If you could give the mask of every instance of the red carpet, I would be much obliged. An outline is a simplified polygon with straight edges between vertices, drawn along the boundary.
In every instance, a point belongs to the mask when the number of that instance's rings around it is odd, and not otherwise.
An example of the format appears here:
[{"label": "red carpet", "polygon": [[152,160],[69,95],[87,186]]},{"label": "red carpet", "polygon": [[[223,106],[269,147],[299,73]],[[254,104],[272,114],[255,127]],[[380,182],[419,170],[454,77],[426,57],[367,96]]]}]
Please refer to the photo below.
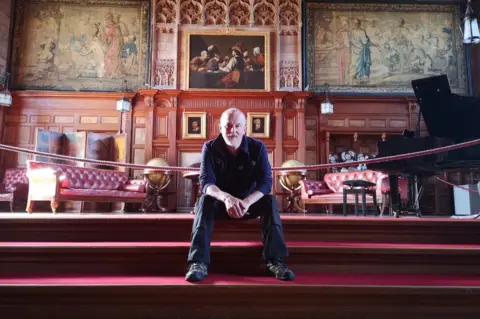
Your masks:
[{"label": "red carpet", "polygon": [[[304,274],[297,274],[296,280],[292,282],[284,282],[268,277],[254,277],[219,275],[211,274],[206,280],[198,284],[205,285],[313,285],[319,286],[323,285],[330,286],[394,286],[405,287],[409,286],[422,287],[480,287],[480,277],[476,276],[458,276],[409,275],[390,275],[334,274]],[[0,285],[85,285],[89,286],[94,285],[108,286],[113,285],[125,286],[166,285],[194,285],[185,281],[183,277],[144,276],[136,277],[110,276],[112,277],[97,276],[36,277],[35,275],[27,276],[18,277],[0,278]]]},{"label": "red carpet", "polygon": [[[480,250],[480,245],[452,244],[422,244],[384,243],[341,242],[300,241],[295,242],[288,242],[286,246],[302,248],[300,247],[311,248],[317,247],[328,248],[356,248],[383,249],[387,248],[398,249],[426,249],[449,250]],[[127,248],[170,247],[177,247],[186,248],[190,247],[190,242],[0,242],[0,248],[7,247],[45,247],[49,248],[70,247],[74,248],[78,247],[103,248],[107,247],[118,248]],[[211,247],[261,247],[261,242],[255,241],[238,241],[234,242],[212,242]]]}]

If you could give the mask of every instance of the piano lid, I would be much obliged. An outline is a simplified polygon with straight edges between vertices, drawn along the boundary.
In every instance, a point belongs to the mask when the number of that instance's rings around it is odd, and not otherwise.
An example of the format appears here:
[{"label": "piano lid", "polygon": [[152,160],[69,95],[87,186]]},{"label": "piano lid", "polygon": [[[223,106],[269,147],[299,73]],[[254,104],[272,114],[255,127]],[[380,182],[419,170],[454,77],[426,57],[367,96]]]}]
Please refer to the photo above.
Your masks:
[{"label": "piano lid", "polygon": [[427,78],[412,80],[412,86],[429,134],[434,137],[451,138],[457,141],[462,141],[480,137],[480,127],[479,123],[480,113],[480,100],[471,96],[464,96],[452,94],[447,75],[440,75]]},{"label": "piano lid", "polygon": [[450,104],[451,97],[452,95],[447,75],[440,75],[431,77],[414,80],[411,83],[420,108],[421,113],[425,122],[429,135],[435,137],[452,137],[455,133],[452,127],[452,120],[455,120],[455,106]]}]

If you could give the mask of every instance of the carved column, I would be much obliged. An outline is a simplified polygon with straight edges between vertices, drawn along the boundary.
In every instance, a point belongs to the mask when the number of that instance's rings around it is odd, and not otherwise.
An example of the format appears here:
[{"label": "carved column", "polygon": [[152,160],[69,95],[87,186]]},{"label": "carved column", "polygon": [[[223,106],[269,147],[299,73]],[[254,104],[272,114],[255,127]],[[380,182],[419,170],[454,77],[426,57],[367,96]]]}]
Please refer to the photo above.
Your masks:
[{"label": "carved column", "polygon": [[[283,117],[283,98],[286,94],[282,92],[275,92],[275,111],[274,115],[275,121],[275,140],[274,163],[271,165],[278,167],[283,163],[283,136],[284,132]],[[277,172],[274,172],[274,178],[275,180],[273,184],[273,193],[281,192],[283,189],[279,183],[277,175]],[[280,203],[284,202],[282,196],[277,196],[277,201]]]},{"label": "carved column", "polygon": [[419,108],[418,104],[414,101],[409,101],[408,104],[407,108],[408,106],[409,123],[409,129],[411,130],[415,130],[418,122],[418,112]]},{"label": "carved column", "polygon": [[278,20],[279,24],[277,28],[277,65],[278,75],[276,85],[276,90],[297,91],[302,90],[301,71],[302,44],[301,41],[301,14],[302,0],[278,0]]},{"label": "carved column", "polygon": [[177,72],[178,42],[178,30],[180,10],[180,0],[159,0],[155,2],[152,21],[155,33],[152,37],[154,40],[153,47],[154,54],[152,54],[152,67],[151,83],[154,88],[165,89],[176,89],[177,85],[177,81],[176,76]]},{"label": "carved column", "polygon": [[306,159],[306,144],[305,137],[306,139],[305,116],[305,100],[309,93],[297,93],[297,114],[296,121],[298,141],[298,148],[296,158],[301,162],[305,163]]},{"label": "carved column", "polygon": [[143,100],[147,108],[145,115],[145,126],[147,129],[145,133],[145,156],[144,160],[146,164],[152,157],[153,128],[154,126],[154,114],[155,96],[159,90],[153,89],[140,89],[138,93],[139,93],[139,98],[143,98]]}]

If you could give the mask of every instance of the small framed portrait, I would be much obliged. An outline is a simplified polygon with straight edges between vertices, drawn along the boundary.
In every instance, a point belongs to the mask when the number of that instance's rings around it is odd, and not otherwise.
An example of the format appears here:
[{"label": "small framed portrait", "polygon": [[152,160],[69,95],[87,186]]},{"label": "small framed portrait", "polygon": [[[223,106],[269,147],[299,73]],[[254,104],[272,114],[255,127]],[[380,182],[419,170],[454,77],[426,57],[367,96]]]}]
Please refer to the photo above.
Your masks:
[{"label": "small framed portrait", "polygon": [[247,115],[247,135],[251,137],[266,138],[270,138],[270,113],[253,112],[249,112]]},{"label": "small framed portrait", "polygon": [[182,126],[183,130],[182,138],[191,138],[206,139],[206,112],[184,112],[183,115],[183,124]]}]

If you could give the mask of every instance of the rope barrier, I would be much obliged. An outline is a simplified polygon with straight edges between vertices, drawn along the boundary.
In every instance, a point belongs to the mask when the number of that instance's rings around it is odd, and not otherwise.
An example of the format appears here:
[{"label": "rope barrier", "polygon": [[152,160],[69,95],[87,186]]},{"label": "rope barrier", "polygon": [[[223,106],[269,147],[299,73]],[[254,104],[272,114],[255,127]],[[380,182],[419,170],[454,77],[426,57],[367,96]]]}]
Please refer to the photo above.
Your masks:
[{"label": "rope barrier", "polygon": [[445,184],[451,186],[451,187],[460,189],[473,193],[479,194],[479,190],[473,190],[469,188],[463,187],[464,186],[454,184],[442,178],[438,177],[436,177],[436,179]]},{"label": "rope barrier", "polygon": [[[476,139],[469,141],[460,143],[431,149],[408,153],[360,161],[328,164],[319,164],[289,167],[273,167],[271,171],[280,171],[284,172],[293,171],[298,171],[319,170],[323,169],[349,167],[353,165],[368,165],[376,163],[386,162],[413,158],[423,156],[436,154],[476,145],[480,143],[480,139]],[[116,167],[122,167],[134,169],[152,169],[163,170],[169,172],[198,172],[200,168],[190,167],[168,166],[155,166],[118,162],[81,158],[31,150],[10,145],[0,144],[0,149],[8,151],[40,156],[74,162],[82,162],[92,164]]]}]

